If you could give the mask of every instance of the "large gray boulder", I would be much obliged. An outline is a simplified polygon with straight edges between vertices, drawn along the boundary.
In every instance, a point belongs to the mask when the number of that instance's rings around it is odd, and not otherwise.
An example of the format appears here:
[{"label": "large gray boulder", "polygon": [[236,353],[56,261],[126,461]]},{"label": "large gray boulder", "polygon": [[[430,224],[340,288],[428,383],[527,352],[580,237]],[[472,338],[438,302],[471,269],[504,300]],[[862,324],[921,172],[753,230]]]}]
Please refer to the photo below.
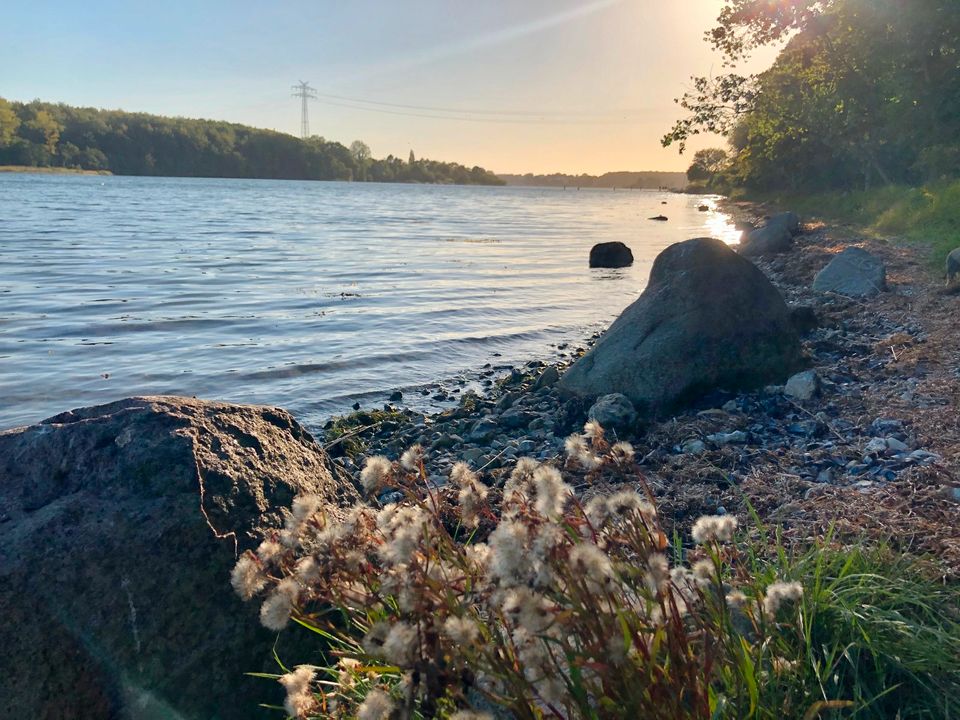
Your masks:
[{"label": "large gray boulder", "polygon": [[590,352],[577,361],[562,377],[558,387],[566,393],[586,397],[622,393],[632,401],[640,414],[647,417],[665,414],[715,388],[734,389],[755,387],[782,381],[802,365],[799,338],[792,325],[789,311],[779,292],[754,265],[717,239],[699,238],[670,246],[655,259],[647,289],[608,329]]},{"label": "large gray boulder", "polygon": [[755,257],[785,252],[791,249],[793,245],[793,237],[800,232],[800,217],[792,212],[784,212],[769,218],[763,226],[758,229],[745,233],[744,237],[739,249],[740,253],[749,257]]},{"label": "large gray boulder", "polygon": [[[0,718],[246,718],[266,716],[257,703],[283,701],[280,685],[243,675],[252,671],[276,672],[272,652],[277,635],[259,627],[257,603],[244,603],[232,592],[229,577],[237,552],[256,545],[267,530],[282,523],[283,511],[297,494],[313,491],[337,506],[357,497],[351,484],[337,477],[322,449],[288,413],[279,409],[221,404],[176,397],[144,397],[64,413],[33,426],[0,432],[0,615],[3,619],[3,651],[0,655]],[[283,633],[278,653],[302,662],[319,661],[300,632]]]},{"label": "large gray boulder", "polygon": [[634,257],[630,248],[623,243],[615,241],[597,244],[592,247],[589,258],[589,266],[592,268],[618,268],[630,266],[634,261]]},{"label": "large gray boulder", "polygon": [[813,289],[820,292],[832,292],[851,297],[872,297],[886,289],[886,272],[884,262],[860,247],[848,247],[834,257],[826,267],[814,278]]}]

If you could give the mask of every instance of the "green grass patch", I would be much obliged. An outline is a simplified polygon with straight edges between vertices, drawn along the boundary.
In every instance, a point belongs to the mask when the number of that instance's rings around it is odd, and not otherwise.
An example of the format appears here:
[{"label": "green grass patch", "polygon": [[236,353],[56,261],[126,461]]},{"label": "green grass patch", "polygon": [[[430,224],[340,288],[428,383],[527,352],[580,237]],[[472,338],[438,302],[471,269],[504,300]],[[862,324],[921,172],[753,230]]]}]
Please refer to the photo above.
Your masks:
[{"label": "green grass patch", "polygon": [[960,180],[921,187],[889,186],[868,191],[842,192],[838,191],[818,194],[765,194],[747,193],[746,199],[770,202],[795,211],[806,217],[819,219],[830,222],[848,224],[867,234],[905,240],[928,246],[931,250],[931,262],[941,266],[947,254],[960,245]]},{"label": "green grass patch", "polygon": [[393,429],[408,422],[409,418],[399,410],[361,410],[350,414],[332,418],[324,428],[324,446],[335,455],[345,455],[352,458],[364,452],[367,447],[367,439],[375,433],[385,424],[392,424]]},{"label": "green grass patch", "polygon": [[864,545],[838,548],[825,541],[795,556],[780,545],[775,545],[776,559],[756,557],[755,574],[759,579],[788,578],[801,582],[805,589],[796,646],[792,657],[805,659],[795,673],[783,674],[780,687],[775,684],[763,690],[763,704],[772,711],[787,699],[803,697],[812,702],[836,698],[853,702],[852,709],[822,712],[820,718],[955,718],[960,712],[960,585],[941,582],[935,569],[920,560],[894,552],[889,547]]}]

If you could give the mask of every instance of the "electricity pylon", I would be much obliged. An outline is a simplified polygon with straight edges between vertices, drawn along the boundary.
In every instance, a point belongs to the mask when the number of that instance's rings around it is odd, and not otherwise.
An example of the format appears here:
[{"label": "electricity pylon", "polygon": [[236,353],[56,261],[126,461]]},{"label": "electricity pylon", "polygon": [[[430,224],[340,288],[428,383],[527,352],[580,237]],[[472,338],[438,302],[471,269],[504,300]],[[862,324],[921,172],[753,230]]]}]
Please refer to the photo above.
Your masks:
[{"label": "electricity pylon", "polygon": [[309,86],[308,82],[300,81],[299,84],[292,86],[293,91],[292,96],[301,98],[301,139],[307,139],[310,135],[309,129],[308,106],[308,100],[317,98],[316,91]]}]

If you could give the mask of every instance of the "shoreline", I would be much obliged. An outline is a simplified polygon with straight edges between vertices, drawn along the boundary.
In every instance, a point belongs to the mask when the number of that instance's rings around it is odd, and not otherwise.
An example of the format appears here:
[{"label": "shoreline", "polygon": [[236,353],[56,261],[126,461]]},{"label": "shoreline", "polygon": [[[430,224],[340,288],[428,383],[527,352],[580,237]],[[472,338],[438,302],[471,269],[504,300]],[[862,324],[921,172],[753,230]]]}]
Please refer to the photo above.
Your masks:
[{"label": "shoreline", "polygon": [[92,175],[109,176],[114,175],[110,170],[93,170],[76,168],[52,167],[0,165],[0,173],[42,174]]},{"label": "shoreline", "polygon": [[[818,396],[806,401],[785,395],[781,385],[736,393],[715,391],[680,413],[648,423],[617,438],[633,443],[640,468],[655,493],[669,531],[685,531],[698,515],[733,512],[743,519],[753,508],[765,523],[783,526],[785,540],[798,541],[825,535],[834,527],[838,538],[887,540],[898,549],[937,556],[943,576],[960,577],[960,541],[953,536],[960,521],[960,429],[955,420],[960,347],[950,326],[955,301],[944,293],[921,256],[924,249],[852,234],[846,229],[811,222],[788,253],[753,260],[793,307],[810,308],[818,324],[801,335],[804,351],[822,389]],[[596,334],[559,363],[534,360],[498,375],[491,369],[480,375],[486,392],[463,392],[458,407],[429,414],[405,410],[399,400],[387,405],[388,410],[365,410],[329,421],[321,434],[325,446],[356,480],[365,455],[383,454],[394,460],[413,443],[424,446],[432,482],[443,483],[454,462],[464,459],[492,485],[499,485],[516,459],[527,456],[562,464],[564,438],[581,429],[590,403],[560,397],[551,384],[597,338]],[[876,297],[864,300],[817,293],[810,288],[813,277],[837,251],[854,244],[882,258],[887,266],[889,290]],[[724,210],[739,221],[761,217],[765,206],[724,200]],[[577,490],[591,495],[613,488],[579,483]]]}]

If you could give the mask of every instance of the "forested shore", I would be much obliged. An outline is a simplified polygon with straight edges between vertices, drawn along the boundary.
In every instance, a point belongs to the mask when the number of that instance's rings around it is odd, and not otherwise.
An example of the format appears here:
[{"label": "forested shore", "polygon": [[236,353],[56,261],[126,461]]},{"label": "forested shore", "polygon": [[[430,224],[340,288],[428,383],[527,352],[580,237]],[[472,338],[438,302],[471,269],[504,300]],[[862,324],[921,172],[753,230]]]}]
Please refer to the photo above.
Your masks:
[{"label": "forested shore", "polygon": [[38,101],[23,103],[0,99],[0,165],[109,171],[118,175],[251,178],[500,185],[504,182],[480,166],[469,168],[456,163],[415,158],[413,151],[406,160],[390,155],[381,159],[373,159],[368,145],[358,140],[348,146],[316,136],[303,140],[287,134],[221,121],[166,117],[141,113],[78,107]]}]

